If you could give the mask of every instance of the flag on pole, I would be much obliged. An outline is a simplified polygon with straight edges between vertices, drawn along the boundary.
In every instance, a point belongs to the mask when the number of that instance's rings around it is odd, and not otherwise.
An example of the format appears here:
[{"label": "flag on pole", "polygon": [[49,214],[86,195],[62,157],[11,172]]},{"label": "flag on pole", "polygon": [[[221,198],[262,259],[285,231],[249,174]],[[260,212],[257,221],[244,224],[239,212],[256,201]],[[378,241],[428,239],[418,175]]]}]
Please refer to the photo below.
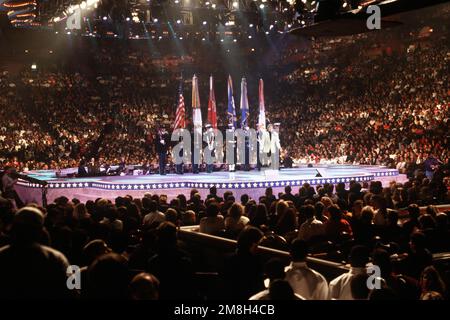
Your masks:
[{"label": "flag on pole", "polygon": [[241,115],[241,128],[243,128],[248,125],[249,109],[248,105],[247,88],[247,84],[246,79],[247,78],[243,77],[241,83],[241,97],[240,101]]},{"label": "flag on pole", "polygon": [[214,77],[210,76],[210,91],[208,105],[208,123],[213,127],[211,128],[217,129],[217,121],[216,104],[214,91],[213,86],[213,78]]},{"label": "flag on pole", "polygon": [[260,79],[259,82],[259,109],[258,124],[261,126],[265,126],[266,124],[265,110],[264,95],[264,83],[262,79]]},{"label": "flag on pole", "polygon": [[202,118],[200,105],[200,101],[198,87],[198,79],[195,74],[193,77],[192,84],[192,102],[193,118],[193,122],[194,128],[202,128]]},{"label": "flag on pole", "polygon": [[227,87],[228,91],[228,110],[227,112],[228,124],[232,124],[236,129],[236,112],[233,94],[233,90],[232,79],[230,75],[229,74]]},{"label": "flag on pole", "polygon": [[181,80],[179,88],[178,101],[175,120],[174,129],[184,129],[185,127],[185,105],[184,101],[182,85],[182,81]]}]

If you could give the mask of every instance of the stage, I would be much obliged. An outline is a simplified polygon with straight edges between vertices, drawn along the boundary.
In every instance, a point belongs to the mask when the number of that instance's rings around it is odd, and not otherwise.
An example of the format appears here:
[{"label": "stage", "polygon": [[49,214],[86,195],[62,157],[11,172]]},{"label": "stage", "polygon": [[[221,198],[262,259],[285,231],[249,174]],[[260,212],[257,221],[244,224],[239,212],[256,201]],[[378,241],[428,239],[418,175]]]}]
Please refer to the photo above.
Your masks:
[{"label": "stage", "polygon": [[[182,175],[170,174],[164,176],[155,174],[147,175],[108,176],[77,178],[57,178],[55,172],[50,170],[43,170],[28,172],[28,176],[48,183],[46,188],[48,204],[56,198],[63,195],[70,199],[77,198],[82,201],[93,200],[100,198],[114,199],[115,197],[129,194],[134,197],[141,197],[146,193],[155,194],[166,194],[170,199],[182,193],[188,196],[191,189],[195,187],[204,198],[209,192],[209,188],[215,185],[218,190],[218,194],[222,195],[224,191],[231,190],[237,199],[245,193],[256,199],[263,194],[265,188],[272,187],[275,195],[283,191],[285,186],[290,185],[296,194],[303,183],[314,185],[328,183],[336,184],[340,182],[348,183],[352,180],[360,182],[375,180],[380,180],[385,184],[393,180],[401,182],[406,180],[405,175],[400,175],[397,170],[379,166],[343,165],[316,165],[312,167],[304,166],[290,169],[253,171],[238,171],[233,173],[224,171],[220,171],[209,174],[203,172],[199,174],[186,173]],[[42,188],[40,184],[19,180],[16,186],[16,190],[23,201],[28,202],[42,203]]]}]

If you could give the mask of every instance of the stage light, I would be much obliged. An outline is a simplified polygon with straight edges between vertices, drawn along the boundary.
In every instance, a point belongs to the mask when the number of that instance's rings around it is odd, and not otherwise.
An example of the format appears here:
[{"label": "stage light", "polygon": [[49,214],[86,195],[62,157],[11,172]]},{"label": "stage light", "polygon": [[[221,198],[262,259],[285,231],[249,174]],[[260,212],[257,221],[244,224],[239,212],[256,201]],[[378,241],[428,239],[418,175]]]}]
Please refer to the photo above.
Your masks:
[{"label": "stage light", "polygon": [[70,35],[72,33],[69,31],[68,30],[67,35]]},{"label": "stage light", "polygon": [[237,39],[233,39],[233,42],[237,42]]},{"label": "stage light", "polygon": [[205,4],[207,6],[211,3],[207,1]]},{"label": "stage light", "polygon": [[250,39],[252,39],[252,36],[250,35],[247,37]]},{"label": "stage light", "polygon": [[268,35],[269,33],[269,31],[266,31],[265,34]]},{"label": "stage light", "polygon": [[207,21],[203,21],[203,25],[206,25],[207,23]]},{"label": "stage light", "polygon": [[181,24],[181,20],[179,18],[176,22],[177,24]]},{"label": "stage light", "polygon": [[162,36],[159,36],[158,39],[161,40],[162,38]]},{"label": "stage light", "polygon": [[103,20],[106,21],[107,19],[106,15],[105,17],[104,15]]},{"label": "stage light", "polygon": [[237,1],[234,1],[232,4],[233,8],[237,9],[239,5]]},{"label": "stage light", "polygon": [[126,19],[127,22],[131,20],[130,19],[128,16]]},{"label": "stage light", "polygon": [[249,24],[249,26],[251,29],[254,25],[253,24]]},{"label": "stage light", "polygon": [[207,39],[203,38],[202,37],[202,41],[205,41]]},{"label": "stage light", "polygon": [[183,40],[183,37],[181,36],[180,35],[179,40]]},{"label": "stage light", "polygon": [[256,50],[253,48],[250,50],[253,52]]},{"label": "stage light", "polygon": [[271,24],[269,27],[270,30],[272,30],[274,26],[274,25]]},{"label": "stage light", "polygon": [[157,17],[156,19],[155,17],[153,20],[154,23],[157,23],[158,21]]},{"label": "stage light", "polygon": [[224,42],[224,39],[220,39],[221,42]]},{"label": "stage light", "polygon": [[60,32],[56,31],[55,30],[55,34],[58,34]]},{"label": "stage light", "polygon": [[264,9],[265,5],[264,4],[260,4],[259,8],[262,9]]},{"label": "stage light", "polygon": [[302,25],[305,25],[305,21],[303,19],[301,22]]},{"label": "stage light", "polygon": [[176,5],[177,4],[179,3],[179,0],[176,0],[174,1]]},{"label": "stage light", "polygon": [[37,66],[34,62],[31,66],[31,70],[37,70]]},{"label": "stage light", "polygon": [[212,4],[212,8],[215,9],[216,8],[216,4]]},{"label": "stage light", "polygon": [[347,2],[344,2],[343,4],[343,8],[346,8],[347,6]]},{"label": "stage light", "polygon": [[287,27],[290,28],[293,26],[290,24],[288,24]]}]

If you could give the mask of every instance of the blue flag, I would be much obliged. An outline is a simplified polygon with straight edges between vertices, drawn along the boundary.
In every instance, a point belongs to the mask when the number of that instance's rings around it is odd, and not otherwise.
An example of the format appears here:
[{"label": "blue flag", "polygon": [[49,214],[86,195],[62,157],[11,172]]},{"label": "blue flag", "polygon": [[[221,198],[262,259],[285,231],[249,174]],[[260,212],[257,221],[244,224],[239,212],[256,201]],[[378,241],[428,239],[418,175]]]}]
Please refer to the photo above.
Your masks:
[{"label": "blue flag", "polygon": [[245,126],[249,125],[248,124],[249,110],[247,92],[247,83],[245,78],[242,78],[241,85],[241,97],[240,101],[241,115],[241,126],[242,130]]},{"label": "blue flag", "polygon": [[233,124],[234,128],[236,128],[236,112],[233,94],[233,88],[231,76],[229,74],[228,81],[228,86],[227,84],[228,90],[228,108],[227,112],[228,124]]}]

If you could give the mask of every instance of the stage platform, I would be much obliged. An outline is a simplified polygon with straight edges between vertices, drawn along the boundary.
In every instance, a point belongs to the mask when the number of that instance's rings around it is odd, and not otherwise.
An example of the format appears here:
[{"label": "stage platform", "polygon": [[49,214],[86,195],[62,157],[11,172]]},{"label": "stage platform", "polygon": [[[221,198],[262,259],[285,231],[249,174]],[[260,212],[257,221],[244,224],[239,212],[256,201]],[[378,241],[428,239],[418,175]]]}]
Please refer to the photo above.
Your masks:
[{"label": "stage platform", "polygon": [[[265,188],[272,187],[275,194],[283,191],[285,186],[290,185],[295,193],[299,187],[305,183],[312,185],[343,182],[347,184],[352,180],[361,182],[375,180],[380,180],[386,183],[393,180],[400,181],[406,180],[405,175],[400,175],[397,170],[379,166],[339,165],[316,165],[312,167],[303,166],[298,168],[284,169],[277,171],[269,170],[255,171],[238,171],[233,173],[222,171],[211,173],[203,173],[198,174],[186,173],[182,175],[170,174],[164,176],[155,174],[149,175],[88,177],[82,178],[58,178],[52,170],[27,172],[27,176],[47,182],[47,199],[50,203],[56,198],[63,195],[70,199],[77,198],[82,201],[93,200],[100,198],[114,199],[115,197],[129,194],[134,197],[141,197],[146,193],[155,194],[166,194],[169,198],[176,197],[180,192],[188,196],[192,188],[197,189],[202,196],[206,196],[211,186],[216,186],[220,195],[226,190],[232,190],[236,198],[245,193],[256,199],[263,194]],[[32,183],[19,179],[16,189],[23,200],[27,202],[42,203],[42,186],[37,183]]]}]

